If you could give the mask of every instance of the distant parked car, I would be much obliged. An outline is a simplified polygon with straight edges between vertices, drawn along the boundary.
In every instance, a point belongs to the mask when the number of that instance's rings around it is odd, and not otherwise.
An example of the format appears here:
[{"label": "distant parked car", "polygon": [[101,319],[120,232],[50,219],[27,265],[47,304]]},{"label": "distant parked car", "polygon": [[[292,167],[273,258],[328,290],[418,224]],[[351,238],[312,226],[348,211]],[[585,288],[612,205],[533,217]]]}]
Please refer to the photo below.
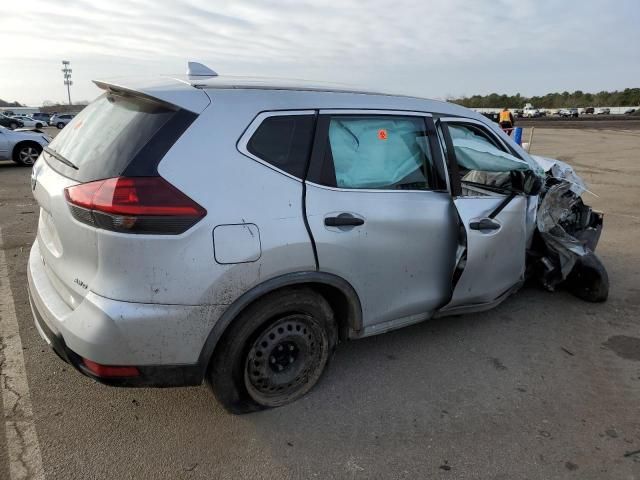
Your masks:
[{"label": "distant parked car", "polygon": [[59,130],[65,127],[75,116],[75,114],[54,114],[49,120],[49,125],[56,126]]},{"label": "distant parked car", "polygon": [[41,120],[37,120],[29,116],[25,115],[14,115],[12,118],[16,119],[22,122],[24,127],[31,128],[42,128],[47,123]]},{"label": "distant parked car", "polygon": [[596,115],[609,115],[610,113],[610,109],[608,108],[598,108],[595,112]]},{"label": "distant parked car", "polygon": [[32,118],[39,121],[43,122],[44,125],[47,125],[51,116],[51,113],[37,112],[31,115]]},{"label": "distant parked car", "polygon": [[49,136],[45,135],[40,132],[24,130],[13,131],[0,126],[0,160],[11,160],[22,165],[27,166],[33,165],[42,151],[44,146],[48,145],[51,140]]},{"label": "distant parked car", "polygon": [[569,118],[576,118],[579,116],[578,109],[576,108],[571,108],[567,109],[563,109],[559,110],[558,114],[562,117]]},{"label": "distant parked car", "polygon": [[595,108],[593,107],[587,107],[585,108],[584,109],[583,114],[594,114],[595,112]]},{"label": "distant parked car", "polygon": [[21,120],[13,118],[3,114],[0,114],[0,126],[2,126],[10,129],[13,130],[17,128],[24,127],[24,123]]},{"label": "distant parked car", "polygon": [[525,107],[523,111],[523,115],[521,115],[525,118],[537,118],[541,116],[540,110],[536,108],[529,108]]},{"label": "distant parked car", "polygon": [[635,108],[629,108],[622,112],[626,115],[630,115],[637,111],[637,109]]}]

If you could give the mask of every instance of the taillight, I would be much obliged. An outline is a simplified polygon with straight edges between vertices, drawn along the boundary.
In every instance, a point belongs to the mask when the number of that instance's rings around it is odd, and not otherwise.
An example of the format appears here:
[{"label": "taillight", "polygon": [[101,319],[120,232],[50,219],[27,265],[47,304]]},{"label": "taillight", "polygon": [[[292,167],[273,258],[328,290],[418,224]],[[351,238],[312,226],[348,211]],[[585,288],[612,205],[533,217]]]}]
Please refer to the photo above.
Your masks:
[{"label": "taillight", "polygon": [[175,187],[161,177],[116,177],[73,186],[65,188],[65,195],[75,220],[103,229],[120,232],[146,234],[176,234],[183,233],[206,215],[206,210]]}]

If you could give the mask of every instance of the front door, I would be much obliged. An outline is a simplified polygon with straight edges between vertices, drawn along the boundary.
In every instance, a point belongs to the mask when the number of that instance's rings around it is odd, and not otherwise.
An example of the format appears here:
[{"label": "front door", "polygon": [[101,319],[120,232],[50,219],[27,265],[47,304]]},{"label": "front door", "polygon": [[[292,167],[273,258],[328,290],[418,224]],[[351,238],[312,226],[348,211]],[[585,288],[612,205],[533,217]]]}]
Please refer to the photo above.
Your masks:
[{"label": "front door", "polygon": [[472,120],[450,119],[440,122],[440,131],[448,160],[455,206],[466,233],[466,248],[459,256],[455,285],[450,302],[442,311],[460,308],[472,308],[484,305],[489,306],[501,300],[524,280],[527,238],[526,222],[528,197],[518,189],[519,172],[529,170],[529,165],[509,152],[502,141],[483,125]]},{"label": "front door", "polygon": [[335,274],[350,282],[361,300],[365,332],[374,333],[425,319],[450,298],[452,273],[454,269],[458,230],[457,216],[444,177],[444,165],[432,119],[424,113],[378,111],[337,111],[320,111],[312,158],[306,182],[306,211],[308,223],[316,248],[320,271]]}]

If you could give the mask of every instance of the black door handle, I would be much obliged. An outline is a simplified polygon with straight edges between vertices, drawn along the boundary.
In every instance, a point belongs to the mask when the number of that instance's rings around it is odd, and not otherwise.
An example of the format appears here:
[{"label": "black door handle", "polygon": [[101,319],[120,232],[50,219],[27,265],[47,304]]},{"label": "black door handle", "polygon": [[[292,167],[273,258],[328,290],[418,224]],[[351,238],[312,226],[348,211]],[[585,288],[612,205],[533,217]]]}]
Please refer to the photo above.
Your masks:
[{"label": "black door handle", "polygon": [[360,218],[349,215],[344,215],[332,217],[326,217],[324,220],[325,226],[335,227],[346,226],[358,226],[364,224],[364,220]]},{"label": "black door handle", "polygon": [[489,218],[483,218],[478,221],[470,222],[469,227],[472,230],[496,230],[500,229],[500,224],[497,222]]}]

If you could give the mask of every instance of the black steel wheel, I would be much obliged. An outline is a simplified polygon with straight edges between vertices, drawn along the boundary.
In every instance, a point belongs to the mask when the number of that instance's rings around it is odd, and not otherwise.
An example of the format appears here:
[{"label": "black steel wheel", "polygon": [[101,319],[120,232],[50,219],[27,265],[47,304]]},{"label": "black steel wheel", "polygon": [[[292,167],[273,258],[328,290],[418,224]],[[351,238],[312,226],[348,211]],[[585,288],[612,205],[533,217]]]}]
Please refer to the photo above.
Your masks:
[{"label": "black steel wheel", "polygon": [[247,355],[245,366],[245,386],[250,396],[258,403],[265,406],[274,407],[287,403],[292,399],[304,395],[319,379],[329,354],[328,348],[329,344],[327,333],[312,316],[301,314],[292,314],[269,324],[257,337]]},{"label": "black steel wheel", "polygon": [[308,288],[293,288],[271,293],[247,307],[231,324],[220,339],[212,357],[207,374],[207,378],[217,399],[232,413],[245,413],[262,409],[281,406],[299,399],[313,388],[320,378],[336,345],[338,336],[332,309],[323,296]]}]

